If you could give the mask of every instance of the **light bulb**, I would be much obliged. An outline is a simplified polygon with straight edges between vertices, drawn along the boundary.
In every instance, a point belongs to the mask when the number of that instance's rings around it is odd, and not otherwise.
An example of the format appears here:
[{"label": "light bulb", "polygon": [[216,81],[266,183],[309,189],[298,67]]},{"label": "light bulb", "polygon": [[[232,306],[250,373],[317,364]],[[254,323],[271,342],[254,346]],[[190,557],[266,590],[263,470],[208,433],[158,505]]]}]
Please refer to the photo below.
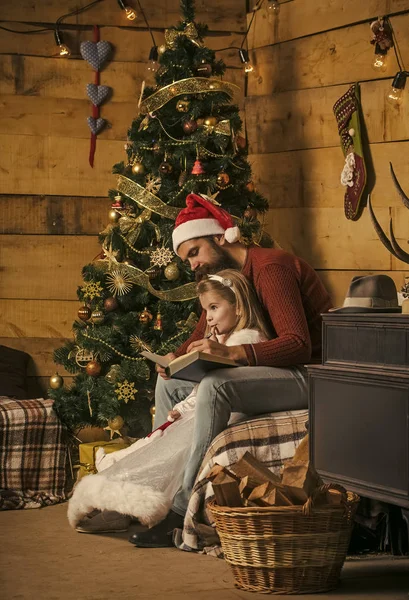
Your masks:
[{"label": "light bulb", "polygon": [[136,19],[137,18],[137,14],[131,7],[127,6],[126,5],[124,9],[126,16],[126,18],[131,21]]},{"label": "light bulb", "polygon": [[247,73],[252,73],[254,71],[254,67],[251,62],[246,62],[244,66],[244,72]]},{"label": "light bulb", "polygon": [[376,54],[374,60],[373,65],[372,65],[375,71],[381,72],[385,72],[387,68],[387,55],[385,54]]},{"label": "light bulb", "polygon": [[399,71],[395,76],[392,83],[392,88],[387,96],[387,101],[394,106],[398,106],[401,103],[404,90],[408,73],[404,71]]},{"label": "light bulb", "polygon": [[147,67],[147,71],[150,73],[154,73],[158,70],[159,66],[158,59],[158,48],[155,46],[153,46],[150,51]]},{"label": "light bulb", "polygon": [[271,21],[279,14],[280,10],[280,4],[278,0],[268,0],[267,5],[267,10],[268,18],[269,22],[273,22]]},{"label": "light bulb", "polygon": [[58,52],[60,57],[66,57],[71,55],[71,51],[70,49],[64,42],[62,34],[58,29],[55,29],[54,34],[55,41],[57,46],[58,46],[59,50]]},{"label": "light bulb", "polygon": [[239,56],[240,60],[244,66],[244,72],[247,74],[251,73],[254,71],[254,67],[250,60],[248,51],[246,49],[242,48],[240,49],[239,50]]}]

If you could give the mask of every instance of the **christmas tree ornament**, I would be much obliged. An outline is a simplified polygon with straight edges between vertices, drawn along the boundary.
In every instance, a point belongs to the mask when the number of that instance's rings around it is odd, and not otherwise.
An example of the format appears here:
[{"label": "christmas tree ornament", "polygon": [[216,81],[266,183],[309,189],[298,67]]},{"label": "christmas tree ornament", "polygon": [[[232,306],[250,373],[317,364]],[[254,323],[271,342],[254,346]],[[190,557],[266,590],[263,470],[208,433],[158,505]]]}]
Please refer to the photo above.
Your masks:
[{"label": "christmas tree ornament", "polygon": [[60,389],[63,385],[63,378],[57,373],[55,373],[52,377],[51,375],[49,382],[50,388],[55,390]]},{"label": "christmas tree ornament", "polygon": [[179,187],[183,187],[187,179],[187,170],[183,170],[185,171],[181,171],[181,172],[178,179],[178,185]]},{"label": "christmas tree ornament", "polygon": [[117,299],[114,297],[109,297],[104,300],[104,308],[106,312],[111,312],[117,309],[119,305]]},{"label": "christmas tree ornament", "polygon": [[91,360],[86,366],[86,374],[92,377],[98,377],[101,371],[101,364],[95,360]]},{"label": "christmas tree ornament", "polygon": [[178,266],[175,262],[170,262],[166,267],[164,271],[164,274],[166,278],[170,281],[174,281],[178,279],[180,275],[180,272]]},{"label": "christmas tree ornament", "polygon": [[338,125],[338,129],[341,143],[341,147],[345,158],[345,164],[341,176],[341,183],[345,186],[346,190],[344,196],[344,211],[347,218],[353,220],[357,220],[361,214],[362,206],[362,201],[366,184],[366,169],[361,136],[361,115],[360,92],[358,83],[351,86],[347,92],[334,104],[333,111]]},{"label": "christmas tree ornament", "polygon": [[218,186],[222,188],[226,187],[229,184],[230,180],[230,179],[229,175],[225,172],[220,172],[217,176],[216,181]]},{"label": "christmas tree ornament", "polygon": [[100,324],[102,324],[105,319],[105,316],[102,310],[98,309],[97,309],[92,312],[91,317],[92,322],[97,325]]},{"label": "christmas tree ornament", "polygon": [[146,273],[148,274],[149,278],[149,280],[153,280],[157,278],[161,271],[160,267],[156,266],[153,266],[148,269],[147,269]]},{"label": "christmas tree ornament", "polygon": [[100,298],[102,293],[103,289],[101,282],[97,281],[95,282],[86,282],[84,286],[81,289],[84,295],[84,297],[88,298],[91,300],[95,298]]},{"label": "christmas tree ornament", "polygon": [[198,126],[197,121],[196,121],[192,119],[188,119],[190,120],[185,121],[182,126],[184,133],[188,134],[192,134],[193,133],[197,130]]},{"label": "christmas tree ornament", "polygon": [[121,216],[119,212],[115,209],[111,209],[109,212],[108,216],[109,220],[113,223],[117,223],[119,220]]},{"label": "christmas tree ornament", "polygon": [[159,171],[162,175],[166,175],[170,174],[173,170],[173,166],[168,162],[165,159],[159,166]]},{"label": "christmas tree ornament", "polygon": [[179,99],[176,104],[176,109],[178,112],[187,113],[189,110],[190,106],[190,102],[188,98],[186,97],[182,98],[184,99]]},{"label": "christmas tree ornament", "polygon": [[153,317],[153,316],[148,310],[146,306],[143,311],[140,313],[139,318],[140,323],[144,324],[144,325],[148,324],[152,321]]},{"label": "christmas tree ornament", "polygon": [[183,320],[176,323],[178,329],[187,330],[194,330],[198,322],[198,317],[195,312],[191,312],[186,320]]},{"label": "christmas tree ornament", "polygon": [[129,400],[134,400],[138,390],[135,387],[134,382],[129,382],[128,380],[124,380],[124,381],[116,385],[116,393],[118,400],[123,400],[127,404]]},{"label": "christmas tree ornament", "polygon": [[156,154],[158,154],[159,153],[161,149],[160,145],[156,142],[155,142],[152,147],[152,151]]},{"label": "christmas tree ornament", "polygon": [[196,68],[196,74],[201,77],[210,77],[212,74],[213,69],[212,68],[211,64],[208,63],[204,61],[202,61],[200,65]]},{"label": "christmas tree ornament", "polygon": [[130,258],[126,258],[126,259],[122,261],[122,264],[132,267],[136,266],[135,265],[134,260],[133,262]]},{"label": "christmas tree ornament", "polygon": [[135,161],[132,165],[132,172],[136,175],[142,175],[145,173],[145,169],[144,165],[140,162],[139,161]]},{"label": "christmas tree ornament", "polygon": [[246,189],[250,192],[254,192],[255,188],[254,183],[253,181],[249,181],[246,185]]},{"label": "christmas tree ornament", "polygon": [[145,342],[139,337],[135,334],[131,335],[129,339],[129,343],[132,349],[137,352],[146,351],[152,352],[152,347],[146,342]]},{"label": "christmas tree ornament", "polygon": [[122,435],[120,431],[124,425],[124,419],[119,414],[111,419],[108,420],[108,425],[103,429],[110,432],[110,439],[112,439],[114,434],[116,434],[122,437]]},{"label": "christmas tree ornament", "polygon": [[196,159],[191,172],[194,175],[201,175],[205,173],[205,171],[199,159]]},{"label": "christmas tree ornament", "polygon": [[255,220],[257,217],[257,210],[253,207],[248,206],[244,212],[244,218],[248,220]]},{"label": "christmas tree ornament", "polygon": [[121,195],[116,195],[114,198],[114,202],[111,206],[111,208],[116,208],[123,209],[123,200]]},{"label": "christmas tree ornament", "polygon": [[105,376],[105,380],[109,382],[110,383],[116,383],[118,380],[121,374],[121,368],[119,364],[113,364],[108,371]]},{"label": "christmas tree ornament", "polygon": [[217,125],[218,121],[218,119],[217,118],[213,116],[209,116],[204,119],[204,125],[209,128],[213,128]]},{"label": "christmas tree ornament", "polygon": [[246,137],[245,139],[244,137],[239,135],[240,136],[236,136],[235,141],[236,144],[239,149],[245,149],[247,145]]},{"label": "christmas tree ornament", "polygon": [[78,348],[77,346],[77,350],[75,356],[75,360],[78,366],[82,368],[86,367],[88,363],[94,360],[94,354],[90,351],[84,348]]},{"label": "christmas tree ornament", "polygon": [[163,45],[158,46],[158,53],[162,55],[166,50],[166,45],[162,44]]},{"label": "christmas tree ornament", "polygon": [[119,268],[114,268],[111,272],[106,275],[107,282],[107,286],[110,292],[115,296],[119,295],[120,296],[124,295],[131,291],[132,287],[132,282],[130,276]]},{"label": "christmas tree ornament", "polygon": [[151,265],[154,266],[156,265],[160,267],[164,267],[170,263],[175,256],[172,250],[164,246],[162,248],[157,248],[152,252],[150,257]]},{"label": "christmas tree ornament", "polygon": [[78,314],[79,319],[80,319],[83,321],[87,321],[90,319],[92,312],[90,308],[86,305],[80,307],[77,314]]},{"label": "christmas tree ornament", "polygon": [[[155,195],[158,193],[161,187],[162,183],[161,177],[157,177],[150,173],[146,176],[145,181],[145,189],[151,193]],[[150,219],[150,215],[148,218]]]},{"label": "christmas tree ornament", "polygon": [[153,328],[158,331],[162,331],[162,317],[160,312],[158,312],[156,316],[156,317]]}]

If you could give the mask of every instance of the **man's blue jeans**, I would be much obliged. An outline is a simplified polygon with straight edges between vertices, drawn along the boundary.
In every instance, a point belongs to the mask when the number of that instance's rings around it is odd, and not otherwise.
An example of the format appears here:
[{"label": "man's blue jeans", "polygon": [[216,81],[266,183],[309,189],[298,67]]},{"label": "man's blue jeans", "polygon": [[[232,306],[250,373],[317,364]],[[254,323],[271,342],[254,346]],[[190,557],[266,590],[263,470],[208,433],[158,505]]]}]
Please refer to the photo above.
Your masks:
[{"label": "man's blue jeans", "polygon": [[[231,412],[240,412],[252,416],[278,411],[303,409],[308,407],[306,371],[304,367],[281,368],[271,367],[256,367],[252,366],[215,370],[205,376],[199,385],[196,398],[193,441],[189,459],[186,466],[182,486],[174,498],[172,510],[181,515],[185,514],[196,476],[211,441],[227,427]],[[167,420],[168,413],[176,403],[184,399],[192,390],[195,384],[190,382],[175,379],[165,380],[158,375],[155,399],[156,407],[155,428]]]}]

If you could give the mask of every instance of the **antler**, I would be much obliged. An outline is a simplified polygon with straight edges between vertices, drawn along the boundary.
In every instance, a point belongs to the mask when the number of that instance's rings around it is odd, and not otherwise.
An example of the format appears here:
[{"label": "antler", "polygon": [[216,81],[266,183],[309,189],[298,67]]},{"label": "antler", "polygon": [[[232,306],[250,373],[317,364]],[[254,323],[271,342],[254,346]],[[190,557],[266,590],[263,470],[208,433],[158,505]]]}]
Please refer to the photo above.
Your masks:
[{"label": "antler", "polygon": [[[391,254],[400,260],[408,264],[409,264],[409,254],[402,249],[398,243],[394,234],[392,220],[390,218],[390,240],[384,232],[376,218],[371,203],[370,196],[368,196],[368,210],[375,230],[381,242]],[[391,174],[394,184],[397,189],[400,196],[405,207],[409,209],[409,199],[404,192],[397,179],[393,169],[392,163],[390,163],[390,168]]]}]

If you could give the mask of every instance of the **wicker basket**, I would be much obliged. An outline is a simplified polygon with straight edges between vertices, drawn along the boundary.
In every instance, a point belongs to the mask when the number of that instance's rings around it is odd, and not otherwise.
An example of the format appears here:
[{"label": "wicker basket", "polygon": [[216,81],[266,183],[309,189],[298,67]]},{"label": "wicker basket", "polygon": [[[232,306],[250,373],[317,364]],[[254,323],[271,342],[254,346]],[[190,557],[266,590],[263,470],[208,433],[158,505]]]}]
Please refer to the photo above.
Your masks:
[{"label": "wicker basket", "polygon": [[213,501],[208,504],[214,518],[225,558],[232,568],[236,587],[249,591],[279,594],[295,594],[323,592],[336,588],[346,555],[352,529],[353,519],[359,499],[355,493],[347,492],[344,503],[338,506],[328,505],[314,507],[311,511],[305,510],[307,506],[234,508],[217,506]]}]

